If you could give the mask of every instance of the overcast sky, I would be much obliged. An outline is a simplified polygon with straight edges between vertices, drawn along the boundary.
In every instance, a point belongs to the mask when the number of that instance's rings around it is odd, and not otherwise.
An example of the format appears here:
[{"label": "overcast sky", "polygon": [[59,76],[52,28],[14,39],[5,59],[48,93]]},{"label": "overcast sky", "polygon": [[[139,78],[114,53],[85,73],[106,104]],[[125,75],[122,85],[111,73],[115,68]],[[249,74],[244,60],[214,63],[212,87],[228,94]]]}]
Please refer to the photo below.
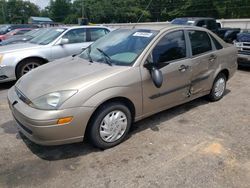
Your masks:
[{"label": "overcast sky", "polygon": [[29,0],[29,1],[34,3],[38,5],[41,9],[46,8],[44,7],[48,6],[50,0]]}]

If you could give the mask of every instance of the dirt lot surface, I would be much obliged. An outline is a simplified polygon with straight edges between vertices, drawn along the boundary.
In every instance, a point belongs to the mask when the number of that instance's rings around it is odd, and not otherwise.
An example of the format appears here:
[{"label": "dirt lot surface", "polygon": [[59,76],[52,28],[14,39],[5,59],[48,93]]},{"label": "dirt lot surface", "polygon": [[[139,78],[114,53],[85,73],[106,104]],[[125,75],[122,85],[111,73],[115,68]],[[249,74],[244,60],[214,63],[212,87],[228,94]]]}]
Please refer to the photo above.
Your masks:
[{"label": "dirt lot surface", "polygon": [[203,98],[191,102],[160,113],[135,124],[129,138],[125,142],[114,148],[103,151],[94,148],[86,143],[81,143],[52,147],[43,147],[32,143],[21,135],[17,131],[6,100],[7,91],[14,83],[0,84],[0,187],[106,187],[127,187],[161,187],[203,187],[216,188],[221,187],[250,188],[250,69],[238,71],[228,85],[226,95],[220,102],[210,103]]}]

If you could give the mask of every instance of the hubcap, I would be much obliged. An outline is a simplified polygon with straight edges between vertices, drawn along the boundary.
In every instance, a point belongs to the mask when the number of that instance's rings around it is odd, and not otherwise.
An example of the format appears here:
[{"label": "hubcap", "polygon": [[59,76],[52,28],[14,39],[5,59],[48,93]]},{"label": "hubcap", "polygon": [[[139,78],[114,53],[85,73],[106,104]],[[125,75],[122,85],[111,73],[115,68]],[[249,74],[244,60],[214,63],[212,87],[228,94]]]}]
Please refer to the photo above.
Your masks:
[{"label": "hubcap", "polygon": [[126,130],[128,122],[126,115],[121,111],[117,110],[109,113],[104,117],[101,123],[99,133],[100,131],[100,135],[103,141],[108,142],[114,142],[120,139],[124,134]]},{"label": "hubcap", "polygon": [[215,92],[215,96],[217,97],[221,97],[223,95],[225,88],[225,80],[222,78],[220,78],[220,80],[219,78],[215,84],[215,88],[214,90]]},{"label": "hubcap", "polygon": [[40,67],[40,64],[35,62],[29,62],[31,63],[27,63],[27,64],[23,66],[21,73],[23,75],[27,73],[33,69],[38,67],[39,65]]}]

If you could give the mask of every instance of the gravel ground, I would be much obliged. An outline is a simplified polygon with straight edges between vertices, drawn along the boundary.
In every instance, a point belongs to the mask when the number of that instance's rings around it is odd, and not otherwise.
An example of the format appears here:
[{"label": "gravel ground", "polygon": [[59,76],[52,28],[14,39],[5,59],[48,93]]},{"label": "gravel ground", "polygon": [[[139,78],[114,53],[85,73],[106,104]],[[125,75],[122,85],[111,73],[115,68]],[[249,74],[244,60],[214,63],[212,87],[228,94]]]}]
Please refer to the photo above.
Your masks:
[{"label": "gravel ground", "polygon": [[6,100],[7,91],[14,83],[0,84],[0,187],[80,187],[127,187],[181,187],[201,187],[206,188],[221,187],[250,188],[250,68],[238,71],[228,84],[226,95],[220,102],[210,103],[203,98],[191,102],[160,113],[139,122],[134,125],[129,137],[125,142],[111,149],[103,151],[94,148],[87,143],[80,143],[61,146],[45,147],[34,144],[21,135],[17,131]]}]

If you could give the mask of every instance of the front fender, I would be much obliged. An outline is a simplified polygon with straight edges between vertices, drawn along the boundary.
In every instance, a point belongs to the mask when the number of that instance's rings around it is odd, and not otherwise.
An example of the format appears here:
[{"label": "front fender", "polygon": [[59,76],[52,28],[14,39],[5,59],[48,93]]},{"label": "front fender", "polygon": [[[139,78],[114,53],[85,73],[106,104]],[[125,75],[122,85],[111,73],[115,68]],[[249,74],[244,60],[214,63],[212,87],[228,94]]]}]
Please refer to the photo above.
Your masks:
[{"label": "front fender", "polygon": [[136,113],[135,115],[136,117],[141,115],[142,113],[142,93],[141,87],[135,87],[137,86],[133,87],[115,87],[106,89],[99,92],[92,96],[82,104],[82,106],[89,107],[93,107],[97,108],[98,107],[105,102],[111,99],[122,97],[127,99],[131,101],[134,105]]}]

